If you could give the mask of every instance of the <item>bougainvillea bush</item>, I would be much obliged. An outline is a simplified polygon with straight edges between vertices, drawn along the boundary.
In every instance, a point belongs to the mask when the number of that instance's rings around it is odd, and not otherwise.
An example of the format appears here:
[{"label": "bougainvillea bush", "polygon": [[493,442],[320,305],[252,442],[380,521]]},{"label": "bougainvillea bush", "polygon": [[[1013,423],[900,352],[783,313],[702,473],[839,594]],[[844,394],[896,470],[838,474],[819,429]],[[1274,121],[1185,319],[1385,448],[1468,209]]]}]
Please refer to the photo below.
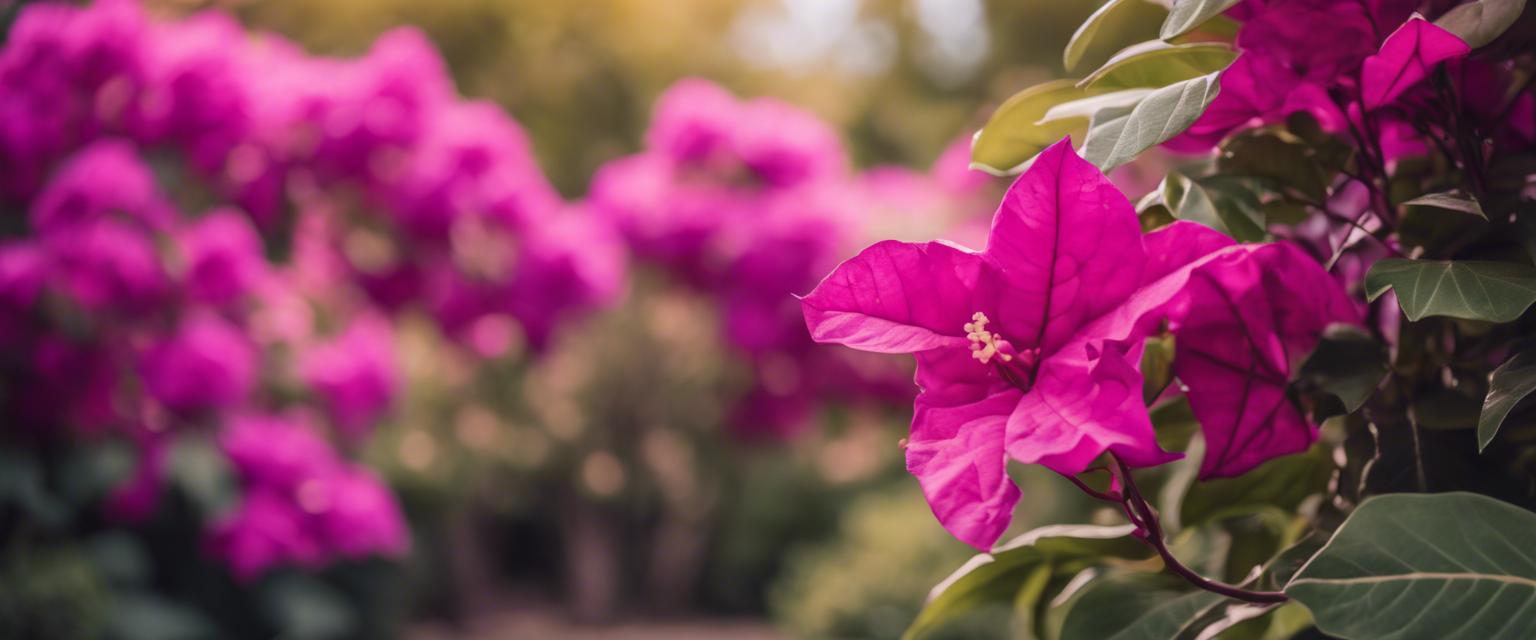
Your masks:
[{"label": "bougainvillea bush", "polygon": [[[392,622],[385,562],[408,553],[412,542],[395,495],[357,456],[402,394],[394,337],[396,318],[420,316],[472,359],[543,350],[560,327],[614,298],[624,286],[623,251],[607,229],[562,201],[540,174],[521,129],[495,106],[459,99],[436,52],[414,30],[391,31],[360,59],[312,57],[274,36],[246,34],[229,16],[213,11],[175,22],[151,20],[135,2],[106,0],[87,7],[42,2],[22,9],[0,52],[0,225],[0,411],[5,415],[3,544],[7,571],[34,568],[6,579],[5,624],[22,636],[103,632],[114,637],[377,636]],[[46,586],[78,565],[96,569],[72,588]]]},{"label": "bougainvillea bush", "polygon": [[[924,637],[989,606],[1012,606],[1017,634],[1053,638],[1291,637],[1299,633],[1348,638],[1524,638],[1536,632],[1536,560],[1528,540],[1535,522],[1529,393],[1536,389],[1528,309],[1536,299],[1536,210],[1532,188],[1536,143],[1532,9],[1517,1],[1307,0],[1110,0],[1078,30],[1064,54],[1066,67],[1091,73],[1026,89],[1002,105],[973,140],[973,165],[1017,178],[1003,199],[980,250],[948,242],[879,242],[835,268],[801,303],[812,338],[869,352],[913,354],[919,385],[905,457],[938,521],[954,536],[984,552],[937,586],[907,636]],[[1006,536],[1016,503],[1030,498],[1008,475],[1013,463],[1042,465],[1105,506],[1103,520]],[[1103,175],[1157,147],[1174,158],[1161,185],[1134,204]],[[1147,42],[1110,42],[1105,33],[1146,35]]]}]

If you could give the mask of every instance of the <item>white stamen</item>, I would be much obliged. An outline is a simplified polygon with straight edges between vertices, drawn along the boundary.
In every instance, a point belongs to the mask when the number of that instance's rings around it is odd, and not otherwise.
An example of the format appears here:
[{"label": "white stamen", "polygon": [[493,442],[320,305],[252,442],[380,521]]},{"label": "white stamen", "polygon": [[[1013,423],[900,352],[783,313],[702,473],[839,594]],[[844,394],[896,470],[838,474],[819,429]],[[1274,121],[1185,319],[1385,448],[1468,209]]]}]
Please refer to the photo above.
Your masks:
[{"label": "white stamen", "polygon": [[1012,360],[1014,356],[999,350],[1007,343],[998,335],[987,330],[986,326],[990,321],[984,313],[976,312],[972,317],[972,321],[964,325],[974,358],[983,364],[987,364],[995,357],[1006,363]]}]

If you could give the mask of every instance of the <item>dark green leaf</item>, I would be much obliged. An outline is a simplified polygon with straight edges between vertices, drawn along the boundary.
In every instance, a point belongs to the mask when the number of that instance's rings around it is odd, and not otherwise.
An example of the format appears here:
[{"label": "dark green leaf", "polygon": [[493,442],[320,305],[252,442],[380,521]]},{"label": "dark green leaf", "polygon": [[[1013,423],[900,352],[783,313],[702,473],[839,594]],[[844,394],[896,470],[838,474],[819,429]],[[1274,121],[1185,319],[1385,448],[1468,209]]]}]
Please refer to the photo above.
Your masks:
[{"label": "dark green leaf", "polygon": [[222,637],[210,619],[197,610],[158,596],[135,592],[114,593],[107,620],[108,636],[117,640],[199,640]]},{"label": "dark green leaf", "polygon": [[1173,637],[1210,608],[1220,603],[1223,597],[1206,591],[1196,590],[1180,579],[1170,575],[1138,573],[1106,577],[1090,584],[1068,612],[1062,630],[1062,640],[1166,640]]},{"label": "dark green leaf", "polygon": [[1275,458],[1238,477],[1216,479],[1194,483],[1185,495],[1179,510],[1179,520],[1184,528],[1192,528],[1221,519],[1257,513],[1267,510],[1293,511],[1305,498],[1324,491],[1335,467],[1326,447],[1319,445],[1303,453]]},{"label": "dark green leaf", "polygon": [[1156,434],[1159,446],[1167,451],[1186,451],[1194,435],[1199,429],[1199,425],[1186,398],[1181,396],[1157,405],[1151,409],[1150,415]]},{"label": "dark green leaf", "polygon": [[1484,212],[1480,203],[1473,197],[1455,192],[1445,192],[1429,194],[1404,202],[1403,205],[1431,207],[1475,216],[1487,220],[1487,216]]},{"label": "dark green leaf", "polygon": [[909,639],[920,638],[970,613],[997,604],[1012,606],[1023,591],[1032,584],[1032,577],[1042,565],[1052,566],[1054,571],[1071,575],[1108,557],[1136,559],[1149,557],[1151,553],[1144,544],[1129,536],[1135,527],[1126,526],[1050,526],[1032,531],[996,548],[993,552],[976,556],[933,589],[924,608],[903,637]]},{"label": "dark green leaf", "polygon": [[189,436],[179,438],[171,447],[168,464],[168,476],[172,484],[192,499],[202,515],[211,516],[224,512],[236,502],[238,493],[235,481],[227,460],[209,440],[203,438]]},{"label": "dark green leaf", "polygon": [[1528,543],[1529,533],[1536,530],[1536,514],[1488,497],[1469,493],[1397,494],[1369,498],[1351,515],[1322,550],[1287,585],[1284,592],[1310,609],[1321,631],[1345,639],[1401,637],[1482,640],[1528,638],[1536,623],[1536,548]]},{"label": "dark green leaf", "polygon": [[1047,122],[1040,122],[1049,110],[1059,104],[1095,95],[1078,87],[1072,80],[1056,80],[1025,89],[1005,101],[992,115],[973,140],[972,161],[974,167],[999,175],[1011,174],[1021,172],[1028,162],[1042,150],[1066,136],[1084,130],[1088,124],[1085,118],[1068,118]]},{"label": "dark green leaf", "polygon": [[298,640],[324,640],[351,636],[355,631],[357,620],[344,595],[325,583],[301,574],[289,574],[266,586],[263,595],[267,613],[282,631],[282,637]]},{"label": "dark green leaf", "polygon": [[1149,0],[1110,0],[1091,15],[1075,32],[1064,50],[1064,68],[1069,72],[1078,68],[1080,64],[1100,65],[1114,53],[1128,44],[1158,37],[1158,27],[1168,14],[1167,9]]},{"label": "dark green leaf", "polygon": [[1350,413],[1358,410],[1371,396],[1388,373],[1388,353],[1386,347],[1360,327],[1344,324],[1336,324],[1328,327],[1320,340],[1301,368],[1299,377],[1320,389],[1339,398]]},{"label": "dark green leaf", "polygon": [[1341,164],[1333,145],[1325,141],[1322,147],[1315,148],[1300,138],[1278,130],[1253,129],[1236,135],[1222,143],[1216,172],[1226,175],[1251,177],[1264,180],[1281,193],[1290,188],[1314,202],[1325,201],[1330,185]]},{"label": "dark green leaf", "polygon": [[1227,176],[1216,175],[1193,179],[1175,171],[1170,171],[1163,185],[1163,198],[1176,218],[1197,222],[1222,232],[1241,242],[1256,242],[1267,238],[1262,208],[1256,195],[1242,183]]},{"label": "dark green leaf", "polygon": [[1120,53],[1079,83],[1081,87],[1103,91],[1142,88],[1159,88],[1221,71],[1231,64],[1238,54],[1225,44],[1215,43],[1198,43],[1174,45],[1153,41],[1132,48]]},{"label": "dark green leaf", "polygon": [[1494,438],[1505,420],[1512,410],[1520,401],[1536,391],[1536,351],[1523,351],[1512,357],[1493,372],[1490,377],[1490,387],[1478,421],[1478,439],[1479,451],[1485,449]]},{"label": "dark green leaf", "polygon": [[1218,74],[1210,74],[1181,82],[1159,89],[1148,96],[1131,109],[1107,109],[1095,114],[1082,150],[1084,157],[1105,171],[1130,161],[1138,154],[1177,135],[1194,123],[1214,99],[1219,91]]},{"label": "dark green leaf", "polygon": [[1160,36],[1165,40],[1174,38],[1195,29],[1207,21],[1217,17],[1224,11],[1240,2],[1242,0],[1176,0],[1167,18],[1160,29]]},{"label": "dark green leaf", "polygon": [[1474,49],[1490,44],[1508,29],[1520,17],[1525,5],[1525,0],[1482,0],[1456,7],[1435,21],[1436,25],[1457,36]]},{"label": "dark green leaf", "polygon": [[1528,265],[1500,262],[1472,261],[1439,261],[1384,259],[1373,265],[1366,278],[1366,291],[1370,300],[1374,300],[1391,288],[1396,291],[1401,307],[1410,321],[1417,321],[1425,317],[1438,316],[1503,323],[1515,320],[1536,300],[1536,269]]}]

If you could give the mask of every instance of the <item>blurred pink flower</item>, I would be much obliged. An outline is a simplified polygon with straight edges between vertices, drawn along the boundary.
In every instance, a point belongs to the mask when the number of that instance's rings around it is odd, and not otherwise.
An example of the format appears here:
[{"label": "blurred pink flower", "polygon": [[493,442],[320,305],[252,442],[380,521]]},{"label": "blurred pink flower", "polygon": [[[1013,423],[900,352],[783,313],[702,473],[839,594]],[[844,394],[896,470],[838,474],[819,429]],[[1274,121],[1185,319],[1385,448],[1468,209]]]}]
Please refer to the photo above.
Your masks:
[{"label": "blurred pink flower", "polygon": [[238,416],[230,420],[219,434],[219,443],[222,450],[232,463],[244,482],[249,485],[291,490],[307,479],[320,476],[339,463],[334,450],[315,430],[303,421],[279,416],[254,414]]},{"label": "blurred pink flower", "polygon": [[351,441],[358,441],[369,433],[370,427],[392,404],[399,384],[394,352],[394,334],[387,321],[379,317],[366,316],[355,320],[339,335],[310,349],[302,355],[300,364],[301,376],[307,385],[314,389],[340,433]]},{"label": "blurred pink flower", "polygon": [[183,230],[179,236],[185,261],[185,285],[188,296],[193,301],[217,306],[230,304],[254,292],[267,272],[268,267],[260,238],[246,215],[231,209],[219,209],[209,213]]},{"label": "blurred pink flower", "polygon": [[317,532],[312,529],[303,510],[290,496],[276,490],[257,488],[246,492],[237,510],[212,525],[206,541],[209,553],[226,560],[237,579],[248,583],[277,566],[293,565],[305,568],[319,568],[326,561],[327,555]]},{"label": "blurred pink flower", "polygon": [[176,333],[151,346],[140,358],[139,369],[149,395],[176,413],[193,414],[232,408],[247,399],[255,384],[259,355],[255,347],[239,328],[217,315],[200,311],[185,318]]},{"label": "blurred pink flower", "polygon": [[68,233],[81,226],[108,220],[137,224],[146,229],[161,230],[167,229],[177,214],[158,192],[152,172],[139,157],[131,144],[122,140],[109,139],[94,143],[73,156],[62,166],[31,206],[30,221],[34,229],[41,234]]}]

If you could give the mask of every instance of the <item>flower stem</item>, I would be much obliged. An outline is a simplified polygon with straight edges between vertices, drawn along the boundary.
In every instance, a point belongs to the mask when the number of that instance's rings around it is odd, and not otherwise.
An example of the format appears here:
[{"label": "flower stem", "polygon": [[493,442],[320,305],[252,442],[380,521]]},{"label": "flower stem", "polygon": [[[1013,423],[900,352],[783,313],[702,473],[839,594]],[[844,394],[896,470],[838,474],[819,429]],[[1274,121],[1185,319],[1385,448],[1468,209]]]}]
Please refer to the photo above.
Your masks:
[{"label": "flower stem", "polygon": [[1227,597],[1247,602],[1265,604],[1288,602],[1289,597],[1280,592],[1247,590],[1207,579],[1178,560],[1167,546],[1156,512],[1141,494],[1135,483],[1129,468],[1124,462],[1114,458],[1124,489],[1120,499],[1128,515],[1138,527],[1138,537],[1154,549],[1162,560],[1166,568],[1198,588]]}]

